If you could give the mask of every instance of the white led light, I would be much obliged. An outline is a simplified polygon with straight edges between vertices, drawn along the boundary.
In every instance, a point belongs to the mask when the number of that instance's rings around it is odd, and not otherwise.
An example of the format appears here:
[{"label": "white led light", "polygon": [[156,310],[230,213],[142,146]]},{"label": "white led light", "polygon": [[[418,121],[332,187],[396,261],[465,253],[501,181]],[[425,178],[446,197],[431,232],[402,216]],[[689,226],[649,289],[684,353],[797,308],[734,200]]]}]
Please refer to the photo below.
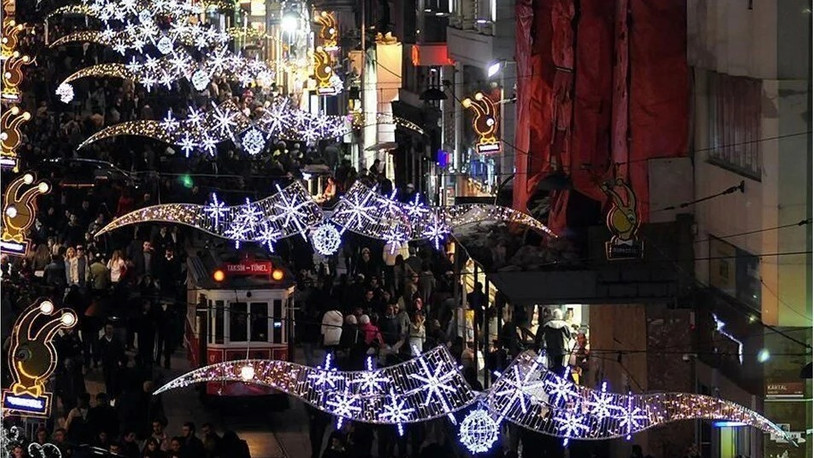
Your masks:
[{"label": "white led light", "polygon": [[45,300],[41,302],[39,308],[41,313],[48,315],[52,314],[54,310],[54,305],[51,301]]},{"label": "white led light", "polygon": [[335,254],[339,248],[341,240],[341,237],[335,226],[329,223],[318,226],[312,233],[312,244],[315,250],[322,255],[329,256]]},{"label": "white led light", "polygon": [[61,320],[62,324],[68,327],[72,327],[76,322],[76,316],[72,313],[65,313],[61,316]]},{"label": "white led light", "polygon": [[74,89],[72,85],[67,83],[61,83],[57,88],[55,92],[59,98],[61,102],[65,103],[69,103],[73,100],[75,96]]},{"label": "white led light", "polygon": [[203,70],[199,69],[193,73],[191,80],[192,84],[195,89],[199,91],[203,91],[208,85],[210,81],[209,75]]},{"label": "white led light", "polygon": [[265,145],[265,139],[260,131],[254,128],[252,128],[244,134],[242,141],[242,145],[245,150],[251,155],[255,155],[261,152]]},{"label": "white led light", "polygon": [[462,444],[473,454],[487,452],[492,446],[497,439],[499,428],[499,424],[494,420],[489,412],[483,408],[479,407],[468,413],[461,424],[459,430],[459,438]]},{"label": "white led light", "polygon": [[253,379],[255,375],[255,370],[253,366],[249,363],[248,363],[240,369],[240,377],[245,381],[249,381]]},{"label": "white led light", "polygon": [[157,49],[163,54],[170,54],[173,50],[173,42],[170,38],[166,36],[162,36],[156,45]]},{"label": "white led light", "polygon": [[16,208],[13,204],[9,204],[6,208],[5,210],[5,214],[10,218],[14,218],[17,216],[18,212]]}]

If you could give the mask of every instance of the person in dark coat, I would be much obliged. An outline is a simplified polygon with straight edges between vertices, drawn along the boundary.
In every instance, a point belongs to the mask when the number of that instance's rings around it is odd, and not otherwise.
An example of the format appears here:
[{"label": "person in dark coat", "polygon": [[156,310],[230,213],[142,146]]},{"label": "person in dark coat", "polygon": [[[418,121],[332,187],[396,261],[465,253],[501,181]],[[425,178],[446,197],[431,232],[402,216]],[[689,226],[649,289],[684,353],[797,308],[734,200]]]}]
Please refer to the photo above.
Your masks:
[{"label": "person in dark coat", "polygon": [[222,455],[234,458],[251,458],[250,451],[247,443],[245,440],[241,440],[235,432],[228,429],[224,434],[222,440]]},{"label": "person in dark coat", "polygon": [[200,458],[206,455],[203,443],[195,434],[195,424],[192,422],[185,422],[182,427],[183,444],[181,452],[182,458]]},{"label": "person in dark coat", "polygon": [[152,365],[155,348],[155,326],[156,328],[155,316],[151,308],[151,301],[145,300],[142,304],[141,312],[137,317],[135,321],[135,330],[138,340],[138,352],[136,359],[138,365],[144,367],[149,367]]},{"label": "person in dark coat", "polygon": [[[571,350],[568,346],[571,339],[571,329],[567,322],[563,320],[563,312],[559,309],[554,309],[552,313],[552,319],[545,323],[538,331],[538,335],[535,339],[539,344],[541,339],[545,345],[545,349],[548,360],[549,369],[561,375],[564,373],[564,369],[567,364],[567,360]],[[542,339],[539,338],[542,331]]]},{"label": "person in dark coat", "polygon": [[89,409],[88,416],[88,422],[92,430],[95,432],[103,431],[107,433],[107,437],[118,437],[119,431],[119,419],[115,408],[110,405],[110,399],[106,393],[101,392],[96,395],[96,406]]},{"label": "person in dark coat", "polygon": [[124,358],[126,357],[124,345],[113,332],[113,325],[109,323],[104,326],[104,335],[98,341],[98,354],[95,359],[97,363],[101,361],[103,370],[106,392],[115,398],[119,393],[120,389],[118,377],[118,370]]}]

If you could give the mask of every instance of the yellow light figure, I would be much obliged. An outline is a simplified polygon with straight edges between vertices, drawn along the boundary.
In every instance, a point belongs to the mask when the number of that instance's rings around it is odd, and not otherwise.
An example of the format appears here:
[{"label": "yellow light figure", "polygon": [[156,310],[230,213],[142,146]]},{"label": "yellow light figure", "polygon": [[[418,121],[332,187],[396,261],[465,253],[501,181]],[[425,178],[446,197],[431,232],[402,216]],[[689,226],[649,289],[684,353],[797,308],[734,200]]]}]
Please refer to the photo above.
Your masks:
[{"label": "yellow light figure", "polygon": [[14,51],[11,56],[3,61],[2,86],[2,95],[3,99],[11,100],[15,101],[19,99],[19,86],[23,79],[22,66],[32,64],[33,60],[27,55],[20,55],[19,51]]},{"label": "yellow light figure", "polygon": [[20,143],[22,138],[19,125],[31,119],[31,114],[27,112],[23,112],[16,106],[13,107],[3,112],[0,116],[0,143],[2,158],[0,158],[0,165],[14,167],[16,164],[16,150]]},{"label": "yellow light figure", "polygon": [[78,318],[73,310],[63,309],[59,317],[54,317],[43,323],[40,317],[52,317],[57,311],[53,303],[47,299],[34,303],[25,310],[17,320],[10,336],[9,365],[13,381],[10,389],[3,392],[3,409],[28,414],[45,416],[49,415],[51,394],[45,391],[45,384],[57,367],[58,361],[53,339],[59,329],[75,327]]},{"label": "yellow light figure", "polygon": [[16,47],[18,42],[18,38],[17,36],[24,28],[23,24],[18,24],[12,19],[4,19],[2,27],[2,39],[0,39],[0,60],[4,60],[12,56]]},{"label": "yellow light figure", "polygon": [[609,197],[613,205],[606,218],[606,224],[609,230],[613,235],[610,241],[606,243],[606,252],[608,259],[634,259],[643,257],[643,243],[637,239],[636,235],[640,224],[637,208],[637,201],[634,191],[623,179],[618,178],[614,181],[607,181],[600,186],[601,190]]},{"label": "yellow light figure", "polygon": [[[9,184],[4,197],[2,219],[3,226],[0,238],[0,251],[13,255],[24,256],[27,252],[29,243],[26,237],[27,231],[35,221],[37,208],[35,198],[39,195],[49,193],[50,185],[44,181],[40,181],[34,187],[35,176],[31,173],[26,173]],[[20,194],[20,190],[26,185],[31,187]]]},{"label": "yellow light figure", "polygon": [[498,123],[499,112],[496,107],[494,102],[485,94],[479,92],[474,95],[474,99],[466,98],[461,102],[464,107],[473,111],[474,115],[472,126],[479,138],[476,144],[477,151],[482,154],[490,154],[499,153],[501,149],[501,145],[498,137],[499,121]]},{"label": "yellow light figure", "polygon": [[317,92],[322,95],[329,95],[336,94],[336,88],[334,87],[332,79],[334,75],[333,66],[333,60],[330,54],[323,48],[320,46],[316,48],[314,55],[314,76],[317,82]]},{"label": "yellow light figure", "polygon": [[337,36],[338,38],[338,28],[335,13],[331,12],[323,11],[316,15],[315,20],[321,27],[319,33],[319,37],[322,41],[321,46],[327,51],[334,51],[338,49]]}]

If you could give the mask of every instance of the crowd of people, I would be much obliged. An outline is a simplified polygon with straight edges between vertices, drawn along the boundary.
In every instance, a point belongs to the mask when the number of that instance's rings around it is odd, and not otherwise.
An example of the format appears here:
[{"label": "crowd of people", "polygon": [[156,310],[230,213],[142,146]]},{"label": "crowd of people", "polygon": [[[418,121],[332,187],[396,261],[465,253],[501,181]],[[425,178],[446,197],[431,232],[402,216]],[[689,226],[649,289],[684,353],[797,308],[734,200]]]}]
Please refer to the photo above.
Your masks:
[{"label": "crowd of people", "polygon": [[[75,98],[64,104],[53,93],[59,81],[78,69],[96,63],[121,60],[111,50],[85,43],[48,48],[45,36],[60,37],[82,27],[69,18],[50,20],[48,35],[41,24],[23,36],[19,48],[39,62],[26,70],[21,105],[33,114],[30,122],[22,126],[23,140],[19,150],[21,169],[44,170],[40,177],[53,182],[53,192],[39,198],[37,218],[30,231],[31,252],[22,259],[1,258],[4,344],[14,316],[38,297],[47,295],[59,306],[73,307],[80,319],[78,327],[61,332],[55,343],[60,363],[51,385],[58,401],[53,419],[35,434],[34,442],[54,442],[67,455],[78,457],[93,447],[124,457],[248,457],[247,445],[231,430],[218,437],[212,425],[203,425],[199,439],[194,424],[168,425],[160,396],[151,396],[182,341],[186,308],[186,259],[193,232],[174,225],[140,225],[96,238],[96,233],[115,217],[152,204],[174,202],[203,203],[215,191],[228,203],[273,194],[275,183],[283,185],[302,176],[302,166],[324,164],[334,173],[319,200],[328,207],[358,179],[390,196],[395,185],[384,177],[379,161],[358,172],[342,157],[340,147],[305,148],[292,142],[273,142],[262,152],[250,158],[224,143],[216,154],[196,154],[188,158],[171,148],[149,140],[118,137],[77,149],[81,142],[103,128],[126,120],[159,119],[169,110],[182,118],[190,106],[208,110],[212,101],[232,100],[246,113],[254,113],[272,94],[244,90],[218,78],[201,94],[182,84],[149,92],[127,81],[81,79],[75,82]],[[381,368],[406,360],[444,344],[464,368],[464,376],[473,388],[483,388],[478,374],[484,363],[490,371],[500,371],[525,347],[521,327],[528,319],[523,308],[514,309],[489,348],[479,348],[459,332],[461,306],[474,309],[476,324],[492,318],[507,304],[501,294],[492,308],[480,282],[467,292],[449,254],[425,245],[389,246],[347,234],[340,254],[328,258],[282,248],[298,271],[296,334],[308,365],[320,365],[322,351],[333,353],[341,370],[362,370],[370,362]],[[373,437],[378,437],[378,457],[461,453],[453,432],[442,420],[409,426],[403,439],[391,428],[380,428],[350,421],[328,435],[327,447],[322,447],[331,420],[323,412],[308,408],[313,457],[372,457]],[[126,178],[65,185],[67,164],[76,159],[102,160]],[[546,345],[568,364],[570,328],[552,324],[535,339],[538,346]],[[410,183],[399,190],[399,198],[407,203],[418,195]],[[86,382],[99,378],[105,388],[91,395]],[[42,166],[51,158],[65,161],[50,169]],[[177,437],[164,432],[176,428]]]}]

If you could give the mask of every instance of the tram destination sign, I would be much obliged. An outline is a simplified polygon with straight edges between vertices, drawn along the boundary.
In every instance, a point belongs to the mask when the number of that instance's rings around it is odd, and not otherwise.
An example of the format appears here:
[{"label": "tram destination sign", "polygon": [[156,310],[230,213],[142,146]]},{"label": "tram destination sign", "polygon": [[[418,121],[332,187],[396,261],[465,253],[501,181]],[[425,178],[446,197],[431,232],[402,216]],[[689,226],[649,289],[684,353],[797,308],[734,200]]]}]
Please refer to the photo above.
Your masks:
[{"label": "tram destination sign", "polygon": [[242,262],[233,264],[225,264],[224,267],[225,272],[229,275],[243,275],[247,276],[258,275],[271,275],[273,270],[272,261],[267,261],[247,260]]}]

